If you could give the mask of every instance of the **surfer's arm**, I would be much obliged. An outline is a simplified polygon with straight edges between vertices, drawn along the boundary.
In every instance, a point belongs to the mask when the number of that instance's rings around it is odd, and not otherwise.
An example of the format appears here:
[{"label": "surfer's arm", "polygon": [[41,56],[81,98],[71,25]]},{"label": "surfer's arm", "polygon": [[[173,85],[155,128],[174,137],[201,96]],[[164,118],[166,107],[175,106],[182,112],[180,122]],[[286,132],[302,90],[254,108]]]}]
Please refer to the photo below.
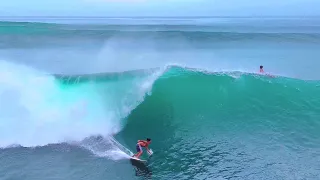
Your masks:
[{"label": "surfer's arm", "polygon": [[138,140],[138,143],[143,142],[143,143],[147,143],[147,141],[142,140]]},{"label": "surfer's arm", "polygon": [[145,147],[148,152],[151,153],[147,145],[146,147]]}]

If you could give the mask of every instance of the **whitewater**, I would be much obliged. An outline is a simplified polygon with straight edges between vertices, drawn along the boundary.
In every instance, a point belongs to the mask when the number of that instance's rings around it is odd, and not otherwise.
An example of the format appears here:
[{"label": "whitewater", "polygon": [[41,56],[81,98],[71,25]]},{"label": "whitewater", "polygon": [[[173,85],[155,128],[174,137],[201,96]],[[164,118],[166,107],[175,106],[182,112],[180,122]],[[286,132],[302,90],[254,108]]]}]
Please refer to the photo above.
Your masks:
[{"label": "whitewater", "polygon": [[[315,18],[277,18],[273,19],[235,18],[179,18],[175,19],[155,18],[126,18],[122,19],[104,18],[39,18],[4,18],[0,24],[0,179],[45,179],[49,177],[57,179],[221,179],[318,179],[320,175],[319,163],[320,95],[319,51],[320,33],[320,20]],[[141,172],[130,164],[129,157],[135,150],[136,140],[151,138],[154,154],[149,163],[148,170]],[[259,65],[264,65],[265,71],[275,77],[259,74]]]}]

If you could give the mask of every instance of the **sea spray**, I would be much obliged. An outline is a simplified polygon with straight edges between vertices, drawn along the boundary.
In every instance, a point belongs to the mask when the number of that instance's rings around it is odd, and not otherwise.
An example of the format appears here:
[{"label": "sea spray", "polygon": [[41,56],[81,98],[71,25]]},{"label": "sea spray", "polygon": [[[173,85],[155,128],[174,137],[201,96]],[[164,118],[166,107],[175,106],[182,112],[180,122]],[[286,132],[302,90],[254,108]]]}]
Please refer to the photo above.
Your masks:
[{"label": "sea spray", "polygon": [[137,104],[142,101],[147,92],[151,89],[153,81],[162,73],[158,71],[144,74],[138,77],[116,76],[106,81],[101,81],[94,78],[82,82],[80,77],[65,77],[50,75],[30,67],[4,61],[1,61],[1,82],[0,91],[1,102],[0,117],[1,123],[0,130],[2,147],[14,144],[19,144],[23,146],[40,146],[52,143],[56,143],[68,141],[79,141],[92,135],[102,135],[107,136],[115,133],[122,129],[123,120]]},{"label": "sea spray", "polygon": [[[106,113],[102,112],[104,111],[92,113],[85,112],[88,106],[99,106],[99,102],[92,102],[85,92],[78,95],[72,93],[78,90],[70,88],[69,91],[65,91],[60,87],[58,82],[53,76],[47,75],[29,67],[10,63],[2,61],[1,64],[1,124],[1,140],[2,146],[4,146],[16,143],[25,146],[32,146],[45,145],[48,143],[55,143],[62,142],[68,139],[73,140],[85,137],[95,132],[102,132],[104,129],[100,128],[108,124]],[[91,117],[94,117],[98,124],[94,125],[87,120]],[[72,95],[70,98],[65,95]],[[95,96],[94,93],[91,98]]]}]

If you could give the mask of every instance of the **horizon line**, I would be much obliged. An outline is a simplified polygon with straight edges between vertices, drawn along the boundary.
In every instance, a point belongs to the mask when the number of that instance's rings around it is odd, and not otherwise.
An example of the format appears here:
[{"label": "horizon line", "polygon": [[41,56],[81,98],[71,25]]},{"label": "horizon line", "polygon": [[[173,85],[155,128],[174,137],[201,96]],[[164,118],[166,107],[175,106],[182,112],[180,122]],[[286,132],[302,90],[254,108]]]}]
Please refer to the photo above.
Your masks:
[{"label": "horizon line", "polygon": [[48,16],[34,15],[36,16],[30,15],[20,15],[2,16],[0,14],[0,18],[24,18],[28,17],[33,18],[320,18],[320,15],[308,16],[289,16],[291,15],[283,16],[274,16],[270,15],[266,16],[222,16],[224,15],[218,16],[205,16],[201,15],[197,16],[198,15],[190,16],[181,16],[183,15],[175,16],[145,16],[141,15],[135,16],[101,16],[89,15],[85,16],[81,15],[61,16]]}]

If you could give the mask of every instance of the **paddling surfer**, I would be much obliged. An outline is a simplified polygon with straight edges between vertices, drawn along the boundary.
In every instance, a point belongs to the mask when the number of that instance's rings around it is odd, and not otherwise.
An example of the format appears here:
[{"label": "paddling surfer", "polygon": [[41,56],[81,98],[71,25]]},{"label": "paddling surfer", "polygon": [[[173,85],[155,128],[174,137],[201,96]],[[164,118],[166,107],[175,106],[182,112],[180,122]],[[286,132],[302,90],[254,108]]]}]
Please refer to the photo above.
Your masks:
[{"label": "paddling surfer", "polygon": [[264,73],[263,67],[264,66],[260,65],[260,71],[258,72],[263,73]]},{"label": "paddling surfer", "polygon": [[266,73],[265,73],[263,68],[265,68],[261,65],[260,64],[260,68],[259,72],[260,74],[264,74],[269,77],[273,78],[276,77],[270,74]]}]

